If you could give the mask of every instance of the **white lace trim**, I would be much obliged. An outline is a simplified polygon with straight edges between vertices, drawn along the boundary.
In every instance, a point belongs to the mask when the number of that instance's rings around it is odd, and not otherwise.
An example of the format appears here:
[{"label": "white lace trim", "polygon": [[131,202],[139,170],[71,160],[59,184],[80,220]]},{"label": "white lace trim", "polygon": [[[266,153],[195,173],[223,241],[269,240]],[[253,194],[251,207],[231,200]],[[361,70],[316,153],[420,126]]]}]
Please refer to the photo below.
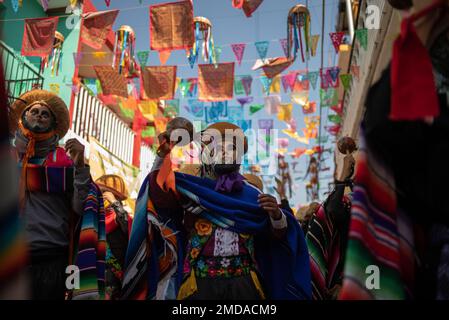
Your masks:
[{"label": "white lace trim", "polygon": [[215,256],[227,257],[228,256],[235,256],[239,255],[239,236],[237,233],[224,229],[217,227],[215,231],[214,255]]}]

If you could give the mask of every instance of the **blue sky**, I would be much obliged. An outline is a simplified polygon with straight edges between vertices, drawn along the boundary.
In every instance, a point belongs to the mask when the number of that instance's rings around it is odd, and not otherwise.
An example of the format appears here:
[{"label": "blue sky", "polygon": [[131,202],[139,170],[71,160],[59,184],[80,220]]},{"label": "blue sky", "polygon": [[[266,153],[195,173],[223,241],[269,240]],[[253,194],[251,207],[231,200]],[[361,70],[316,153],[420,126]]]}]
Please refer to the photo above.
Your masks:
[{"label": "blue sky", "polygon": [[[286,38],[286,23],[288,11],[296,4],[306,4],[305,0],[300,1],[288,0],[265,0],[251,18],[247,18],[242,11],[232,7],[231,0],[194,0],[194,15],[207,17],[213,24],[212,32],[215,44],[223,47],[220,62],[236,61],[230,45],[234,43],[247,43],[242,64],[235,66],[235,75],[244,75],[249,74],[256,78],[260,75],[260,71],[252,71],[251,69],[258,55],[254,45],[256,41],[270,41],[268,52],[268,57],[275,57],[284,55],[278,39]],[[168,1],[143,0],[141,6],[138,0],[128,1],[111,0],[110,9],[122,9],[115,23],[114,30],[124,24],[131,26],[136,32],[136,51],[149,50],[149,5]],[[335,31],[336,15],[339,0],[326,0],[326,8],[324,54],[324,67],[333,66],[337,63],[337,58],[328,33]],[[296,185],[294,189],[295,193],[290,203],[295,206],[306,201],[304,181],[297,179],[304,176],[309,157],[304,155],[298,160],[287,156],[287,161],[298,161],[299,173],[292,173],[292,177]],[[185,51],[173,51],[166,65],[178,65],[178,77],[185,78],[197,78],[197,66],[191,69],[186,58]],[[322,0],[309,0],[308,5],[311,15],[312,28],[311,34],[321,34],[322,12]],[[308,67],[308,71],[320,71],[321,57],[321,39],[317,49],[317,55],[309,60],[308,65],[299,58],[288,70],[304,70]],[[254,79],[252,87],[253,103],[263,103],[264,94],[259,79]],[[257,120],[264,118],[276,118],[269,115],[263,110],[249,117],[247,104],[245,109],[245,119],[252,119],[252,128],[257,130]],[[304,124],[302,111],[298,105],[294,105],[293,114],[298,124],[298,131],[302,128]],[[321,177],[332,176],[333,170],[333,154],[327,153],[325,166],[332,170],[321,173]],[[151,52],[147,65],[160,65],[157,52]],[[107,10],[104,0],[92,0],[98,10]],[[319,103],[318,88],[314,90],[310,89],[310,100]],[[299,147],[308,147],[290,139],[289,151]],[[280,130],[287,128],[286,124],[275,119],[275,128]],[[321,180],[321,193],[327,190],[327,185],[332,179]],[[323,108],[323,126],[327,124],[328,108]],[[282,102],[290,103],[290,97],[281,90]],[[236,100],[228,101],[229,106],[240,105]],[[332,147],[332,136],[324,147]],[[280,133],[278,138],[286,138],[286,134]],[[181,99],[181,109],[184,104]],[[314,146],[312,139],[310,147]]]}]

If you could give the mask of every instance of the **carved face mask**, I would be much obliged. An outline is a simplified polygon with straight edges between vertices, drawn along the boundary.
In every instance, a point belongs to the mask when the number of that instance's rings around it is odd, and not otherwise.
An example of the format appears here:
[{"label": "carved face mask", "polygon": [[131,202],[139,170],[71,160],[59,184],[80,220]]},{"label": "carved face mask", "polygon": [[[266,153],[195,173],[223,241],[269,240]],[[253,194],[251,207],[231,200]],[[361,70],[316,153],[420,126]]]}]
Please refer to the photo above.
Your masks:
[{"label": "carved face mask", "polygon": [[28,109],[24,113],[23,118],[23,122],[25,127],[33,132],[38,133],[44,133],[49,131],[54,128],[55,123],[55,119],[52,113],[48,107],[45,104],[37,103],[33,105]]}]

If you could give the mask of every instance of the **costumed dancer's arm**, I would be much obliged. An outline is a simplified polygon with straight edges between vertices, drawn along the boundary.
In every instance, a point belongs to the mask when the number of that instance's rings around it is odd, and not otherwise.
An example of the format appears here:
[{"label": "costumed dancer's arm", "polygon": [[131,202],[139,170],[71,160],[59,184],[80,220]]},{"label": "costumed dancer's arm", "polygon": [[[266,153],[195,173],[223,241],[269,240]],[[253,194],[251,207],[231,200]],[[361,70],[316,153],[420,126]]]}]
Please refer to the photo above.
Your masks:
[{"label": "costumed dancer's arm", "polygon": [[268,213],[270,219],[271,225],[272,234],[277,238],[281,238],[285,236],[287,232],[287,220],[285,215],[279,207],[277,203],[277,199],[269,194],[260,194],[258,199],[259,205],[262,208]]},{"label": "costumed dancer's arm", "polygon": [[149,182],[151,191],[149,196],[151,200],[156,207],[163,208],[170,208],[175,209],[180,207],[177,197],[174,195],[172,191],[165,192],[161,188],[157,182],[157,176],[162,165],[164,159],[158,156],[157,155],[149,175]]},{"label": "costumed dancer's arm", "polygon": [[69,152],[70,156],[74,163],[75,168],[74,187],[73,197],[72,204],[72,208],[77,214],[82,215],[84,211],[83,206],[84,202],[87,197],[89,192],[90,184],[92,181],[90,174],[90,168],[85,165],[84,158],[84,146],[80,142],[75,139],[69,139],[66,143],[65,148],[67,152]]}]

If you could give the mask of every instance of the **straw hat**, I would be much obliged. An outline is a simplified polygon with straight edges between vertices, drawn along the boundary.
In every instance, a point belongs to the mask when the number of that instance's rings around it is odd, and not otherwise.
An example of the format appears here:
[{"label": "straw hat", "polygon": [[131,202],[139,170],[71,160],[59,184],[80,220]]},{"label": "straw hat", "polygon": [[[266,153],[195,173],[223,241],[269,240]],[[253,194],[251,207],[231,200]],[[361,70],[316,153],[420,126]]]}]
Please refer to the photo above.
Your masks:
[{"label": "straw hat", "polygon": [[225,138],[226,130],[234,130],[234,131],[236,135],[237,136],[242,138],[244,142],[244,153],[246,154],[248,150],[248,142],[246,137],[244,134],[243,130],[238,126],[234,124],[227,122],[217,122],[213,124],[212,124],[206,128],[203,132],[213,129],[219,131],[223,138],[224,136]]},{"label": "straw hat", "polygon": [[95,181],[95,182],[98,186],[102,192],[108,191],[114,194],[114,195],[119,201],[123,201],[127,199],[128,197],[128,192],[124,181],[120,176],[111,174],[112,175],[104,175]]},{"label": "straw hat", "polygon": [[14,133],[17,129],[19,120],[20,120],[24,111],[27,110],[30,105],[36,102],[41,101],[47,105],[56,119],[56,132],[61,140],[65,136],[69,128],[69,114],[68,109],[64,101],[54,93],[44,90],[36,89],[27,92],[23,94],[12,104],[9,119],[10,130]]},{"label": "straw hat", "polygon": [[247,173],[248,174],[243,174],[244,177],[247,181],[249,183],[257,188],[261,191],[263,191],[263,183],[262,179],[258,176],[253,174]]}]

